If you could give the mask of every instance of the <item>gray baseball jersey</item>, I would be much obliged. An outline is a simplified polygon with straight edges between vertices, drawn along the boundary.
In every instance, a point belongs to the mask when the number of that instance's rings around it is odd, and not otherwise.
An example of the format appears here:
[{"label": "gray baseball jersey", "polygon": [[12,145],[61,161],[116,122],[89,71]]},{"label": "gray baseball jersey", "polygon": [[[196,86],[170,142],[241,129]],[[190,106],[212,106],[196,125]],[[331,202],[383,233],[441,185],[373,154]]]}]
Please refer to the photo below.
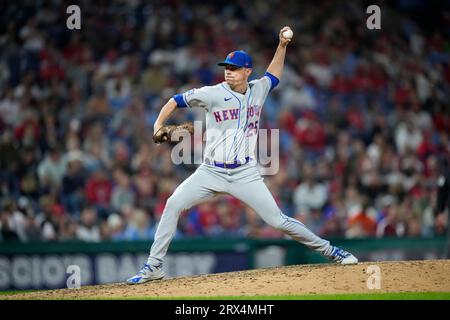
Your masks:
[{"label": "gray baseball jersey", "polygon": [[214,86],[207,86],[197,89],[190,90],[180,96],[175,96],[179,107],[200,107],[205,109],[206,135],[206,142],[205,146],[204,157],[219,162],[242,161],[247,157],[256,159],[255,152],[259,126],[259,120],[263,104],[269,92],[277,84],[277,79],[273,76],[267,73],[264,77],[249,82],[245,94],[243,94],[233,91],[225,81]]},{"label": "gray baseball jersey", "polygon": [[[264,182],[258,169],[254,155],[257,138],[259,120],[263,104],[268,94],[278,81],[273,75],[267,73],[262,78],[249,82],[245,94],[240,94],[230,89],[226,81],[214,86],[208,86],[192,90],[174,97],[179,107],[201,107],[206,109],[206,135],[205,160],[190,177],[180,184],[172,195],[167,201],[152,244],[148,261],[148,265],[156,265],[161,263],[175,233],[180,213],[203,201],[207,200],[220,193],[227,193],[237,198],[253,209],[268,224],[286,233],[294,239],[315,250],[327,256],[332,254],[333,248],[328,241],[321,238],[316,235],[300,222],[283,214]],[[240,161],[238,167],[219,167],[214,161],[219,162]],[[252,160],[248,161],[249,156]]]}]

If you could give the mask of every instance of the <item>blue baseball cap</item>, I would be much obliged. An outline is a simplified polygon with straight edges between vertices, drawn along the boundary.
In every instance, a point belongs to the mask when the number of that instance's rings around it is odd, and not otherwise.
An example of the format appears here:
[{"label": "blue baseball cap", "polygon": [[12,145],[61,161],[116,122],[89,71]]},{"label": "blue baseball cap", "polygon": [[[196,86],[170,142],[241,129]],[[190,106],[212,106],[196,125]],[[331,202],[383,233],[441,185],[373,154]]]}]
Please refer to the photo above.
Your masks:
[{"label": "blue baseball cap", "polygon": [[245,52],[241,50],[237,51],[234,51],[228,54],[225,60],[221,62],[218,63],[219,66],[231,65],[239,67],[250,68],[252,68],[252,58]]}]

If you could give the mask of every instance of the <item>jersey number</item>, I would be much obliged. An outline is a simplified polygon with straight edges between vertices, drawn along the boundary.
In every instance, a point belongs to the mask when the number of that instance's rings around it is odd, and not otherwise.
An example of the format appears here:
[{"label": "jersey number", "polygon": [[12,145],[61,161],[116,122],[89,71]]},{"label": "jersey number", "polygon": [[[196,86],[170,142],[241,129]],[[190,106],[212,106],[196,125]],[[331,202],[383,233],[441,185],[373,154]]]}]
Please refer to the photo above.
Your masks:
[{"label": "jersey number", "polygon": [[247,137],[251,136],[257,132],[258,128],[258,124],[259,120],[254,122],[253,122],[249,124],[248,123],[247,129],[246,137],[247,135]]}]

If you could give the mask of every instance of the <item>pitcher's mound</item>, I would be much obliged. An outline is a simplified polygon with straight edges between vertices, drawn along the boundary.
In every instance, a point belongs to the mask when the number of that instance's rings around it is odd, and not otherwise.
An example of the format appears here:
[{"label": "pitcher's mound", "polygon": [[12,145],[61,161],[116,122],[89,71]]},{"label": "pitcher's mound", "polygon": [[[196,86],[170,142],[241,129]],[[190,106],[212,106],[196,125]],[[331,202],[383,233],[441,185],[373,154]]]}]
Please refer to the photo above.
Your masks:
[{"label": "pitcher's mound", "polygon": [[[66,289],[42,291],[31,293],[0,296],[1,299],[74,299],[111,298],[145,298],[192,297],[245,296],[261,296],[348,293],[401,292],[450,292],[450,260],[426,260],[424,261],[367,262],[355,265],[345,266],[330,264],[308,265],[300,265],[226,273],[176,278],[151,282],[139,285],[115,284],[88,286],[73,290]],[[371,266],[379,266],[381,289],[369,290],[368,284],[377,285],[376,281],[369,280],[370,275],[367,271],[379,270]]]}]

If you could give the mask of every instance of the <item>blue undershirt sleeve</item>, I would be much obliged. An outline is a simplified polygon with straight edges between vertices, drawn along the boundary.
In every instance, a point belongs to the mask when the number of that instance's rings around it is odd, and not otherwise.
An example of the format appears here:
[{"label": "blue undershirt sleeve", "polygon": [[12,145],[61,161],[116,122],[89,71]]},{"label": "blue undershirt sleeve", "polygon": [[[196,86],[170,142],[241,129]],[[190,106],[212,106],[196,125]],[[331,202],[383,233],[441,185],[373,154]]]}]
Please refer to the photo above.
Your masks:
[{"label": "blue undershirt sleeve", "polygon": [[267,73],[263,74],[269,78],[271,82],[271,86],[269,92],[273,90],[279,83],[279,79],[270,73],[269,72],[265,72]]},{"label": "blue undershirt sleeve", "polygon": [[184,108],[188,107],[188,106],[185,101],[183,97],[183,94],[177,94],[173,96],[173,97],[176,102],[178,107],[180,108]]}]

